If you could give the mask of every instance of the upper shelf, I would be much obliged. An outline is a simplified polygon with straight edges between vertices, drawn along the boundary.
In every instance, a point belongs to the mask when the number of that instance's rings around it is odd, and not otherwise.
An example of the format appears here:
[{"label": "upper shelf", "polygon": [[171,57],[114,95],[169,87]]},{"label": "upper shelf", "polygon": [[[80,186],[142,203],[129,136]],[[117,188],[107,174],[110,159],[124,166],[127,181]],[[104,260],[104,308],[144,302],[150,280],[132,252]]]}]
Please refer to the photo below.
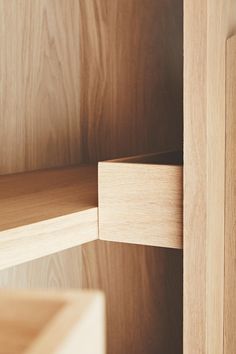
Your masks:
[{"label": "upper shelf", "polygon": [[94,240],[98,238],[97,223],[97,167],[89,165],[83,165],[76,167],[53,169],[11,175],[0,176],[0,248],[1,252],[0,263],[0,269],[4,268],[40,257]]}]

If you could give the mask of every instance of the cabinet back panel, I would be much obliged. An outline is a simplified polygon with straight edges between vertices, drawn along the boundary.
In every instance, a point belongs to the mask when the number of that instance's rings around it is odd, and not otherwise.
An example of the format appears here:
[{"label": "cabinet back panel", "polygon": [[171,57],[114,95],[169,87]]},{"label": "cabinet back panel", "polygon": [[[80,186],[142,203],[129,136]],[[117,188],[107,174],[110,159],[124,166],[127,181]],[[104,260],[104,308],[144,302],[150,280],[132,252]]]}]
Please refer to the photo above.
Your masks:
[{"label": "cabinet back panel", "polygon": [[172,148],[182,148],[182,7],[179,0],[171,1],[113,0],[72,0],[68,1],[56,0],[16,1],[0,0],[0,71],[1,75],[0,86],[0,174],[73,164]]},{"label": "cabinet back panel", "polygon": [[36,169],[79,163],[81,161],[79,105],[79,5],[77,0],[64,1],[56,0],[36,0],[32,1],[26,0],[0,0],[0,104],[0,139],[1,143],[0,158],[0,174]]},{"label": "cabinet back panel", "polygon": [[160,0],[89,0],[80,2],[80,20],[81,96],[80,115],[83,128],[83,157],[87,160],[109,159],[114,157],[175,148],[182,149],[182,49],[182,6],[179,0],[172,1]]}]

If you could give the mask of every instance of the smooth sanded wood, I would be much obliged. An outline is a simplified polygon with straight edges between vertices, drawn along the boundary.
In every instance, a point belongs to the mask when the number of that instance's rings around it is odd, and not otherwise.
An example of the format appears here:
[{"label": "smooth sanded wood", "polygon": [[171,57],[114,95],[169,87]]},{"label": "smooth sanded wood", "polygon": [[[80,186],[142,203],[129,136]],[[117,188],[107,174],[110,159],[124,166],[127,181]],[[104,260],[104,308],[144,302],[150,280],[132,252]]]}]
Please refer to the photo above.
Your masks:
[{"label": "smooth sanded wood", "polygon": [[235,353],[236,347],[235,325],[236,321],[236,305],[235,301],[236,297],[236,266],[235,262],[236,256],[236,240],[235,233],[236,211],[236,119],[235,121],[236,113],[236,36],[234,36],[227,41],[226,82],[226,142],[225,189],[226,187],[225,194],[225,277],[224,300],[224,354],[231,354]]},{"label": "smooth sanded wood", "polygon": [[[171,154],[152,154],[146,156],[133,158],[132,164],[132,158],[124,159],[124,163],[121,159],[110,162],[101,162],[99,165],[99,238],[104,240],[174,248],[182,248],[183,234],[183,179],[182,181],[183,169],[181,166],[172,165]],[[142,160],[148,162],[148,164],[142,163]],[[174,155],[174,163],[177,157]],[[153,164],[156,159],[157,163]],[[152,161],[151,165],[148,161]]]},{"label": "smooth sanded wood", "polygon": [[14,228],[65,215],[90,209],[97,207],[97,167],[94,165],[82,165],[76,167],[56,169],[43,170],[32,172],[10,175],[0,176],[0,231]]},{"label": "smooth sanded wood", "polygon": [[98,238],[97,197],[97,167],[83,165],[78,167],[31,172],[12,175],[0,176],[0,248],[1,252],[0,263],[0,269],[18,264],[91,241]]},{"label": "smooth sanded wood", "polygon": [[[10,0],[0,0],[0,69],[1,73],[0,92],[0,174],[95,161],[170,149],[182,149],[183,134],[182,129],[182,71],[183,61],[182,0],[51,0]],[[87,287],[104,289],[108,299],[108,352],[113,354],[128,353],[133,354],[182,353],[182,252],[142,246],[108,243],[100,241],[90,245],[76,248],[0,272],[0,285],[7,287]]]},{"label": "smooth sanded wood", "polygon": [[80,112],[79,35],[79,2],[75,0],[65,1],[29,0],[17,1],[0,0],[0,70],[1,74],[0,87],[0,139],[1,143],[0,162],[0,174],[61,166],[80,163],[82,159],[81,143],[82,139]]},{"label": "smooth sanded wood", "polygon": [[81,103],[80,110],[83,132],[83,158],[97,161],[158,151],[175,150],[182,150],[183,130],[183,76],[182,69],[183,65],[182,0],[121,0],[80,0],[80,48],[81,74],[80,78],[81,92]]},{"label": "smooth sanded wood", "polygon": [[225,168],[225,113],[225,46],[227,37],[233,33],[236,27],[236,2],[229,0],[206,0],[192,1],[184,0],[184,132],[184,354],[223,354],[224,280],[224,262]]},{"label": "smooth sanded wood", "polygon": [[[123,353],[123,348],[126,348],[127,353],[164,353],[181,353],[182,343],[182,271],[182,251],[178,250],[155,247],[146,247],[139,245],[108,242],[99,240],[83,246],[83,264],[87,265],[83,269],[83,286],[95,289],[102,287],[106,293],[107,315],[107,341],[108,351],[115,345],[115,353]],[[15,271],[13,276],[18,276]],[[167,341],[167,336],[172,339]],[[105,278],[104,273],[109,275]]]},{"label": "smooth sanded wood", "polygon": [[[71,292],[56,292],[28,291],[1,291],[0,296],[0,353],[5,354],[69,354],[73,353],[84,354],[105,354],[105,322],[104,299],[103,295],[98,292]],[[93,340],[91,342],[91,332],[93,336]]]},{"label": "smooth sanded wood", "polygon": [[[84,129],[83,138],[83,153],[90,161],[104,160],[152,152],[178,149],[182,151],[183,134],[182,95],[183,73],[183,34],[182,27],[183,17],[182,0],[81,0],[80,4],[81,92],[81,116]],[[104,289],[108,300],[108,353],[116,354],[125,353],[133,354],[182,353],[182,252],[178,250],[170,251],[165,249],[96,241],[95,243],[83,246],[83,286]]]}]

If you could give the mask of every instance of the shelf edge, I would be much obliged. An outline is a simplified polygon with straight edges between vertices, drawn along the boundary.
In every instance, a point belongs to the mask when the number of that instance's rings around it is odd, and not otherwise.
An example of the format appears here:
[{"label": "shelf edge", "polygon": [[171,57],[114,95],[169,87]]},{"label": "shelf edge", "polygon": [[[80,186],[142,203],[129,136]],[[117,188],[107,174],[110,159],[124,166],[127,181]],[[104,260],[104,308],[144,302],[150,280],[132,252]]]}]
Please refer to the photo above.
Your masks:
[{"label": "shelf edge", "polygon": [[20,227],[0,232],[0,270],[1,270],[43,257],[55,253],[93,241],[98,239],[98,208],[94,207],[86,210],[75,213]]}]

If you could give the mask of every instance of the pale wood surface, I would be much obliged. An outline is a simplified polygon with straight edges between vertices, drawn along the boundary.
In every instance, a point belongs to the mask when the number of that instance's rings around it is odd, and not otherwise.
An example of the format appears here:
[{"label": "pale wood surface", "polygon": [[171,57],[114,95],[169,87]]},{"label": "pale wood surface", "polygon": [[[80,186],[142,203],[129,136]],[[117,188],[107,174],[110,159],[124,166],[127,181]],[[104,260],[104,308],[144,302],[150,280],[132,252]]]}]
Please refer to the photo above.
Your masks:
[{"label": "pale wood surface", "polygon": [[236,2],[231,0],[206,0],[192,1],[184,0],[184,106],[184,230],[184,354],[223,354],[223,322],[224,264],[224,234],[225,162],[225,45],[227,36],[233,33],[236,26]]},{"label": "pale wood surface", "polygon": [[[173,162],[168,154],[158,159],[158,155],[152,154],[148,160],[148,156],[143,158],[144,161],[157,161],[157,164],[141,164],[142,158],[134,157],[135,163],[131,163],[132,159],[127,159],[110,162],[103,162],[99,164],[99,238],[104,240],[174,248],[182,248],[183,232],[183,183],[182,178],[183,170],[181,166],[167,165]],[[158,160],[164,164],[158,164]]]},{"label": "pale wood surface", "polygon": [[[1,45],[0,62],[1,79],[0,88],[0,174],[4,173],[107,159],[169,149],[182,149],[182,62],[183,58],[182,35],[182,0],[176,0],[87,0],[51,0],[20,0],[0,0],[0,41]],[[181,353],[182,295],[181,289],[182,261],[182,251],[171,251],[144,247],[96,242],[89,246],[76,248],[0,272],[0,285],[14,287],[94,287],[104,289],[109,299],[108,315],[109,323],[108,353],[116,354],[171,353]],[[130,260],[124,278],[120,272],[124,257]],[[148,315],[143,319],[146,306]],[[171,298],[176,287],[175,298]]]},{"label": "pale wood surface", "polygon": [[[86,134],[83,141],[83,153],[92,161],[173,149],[182,150],[182,87],[183,45],[182,20],[183,16],[182,1],[178,0],[101,0],[80,1],[81,11],[80,31],[81,49],[81,116],[88,118],[83,123]],[[180,250],[174,251],[164,250],[141,246],[95,241],[95,243],[83,246],[84,264],[83,286],[104,288],[108,301],[108,354],[141,354],[145,353],[182,354],[182,348],[182,254]]]},{"label": "pale wood surface", "polygon": [[225,189],[225,267],[224,310],[224,354],[233,354],[236,350],[236,335],[235,331],[236,319],[236,266],[235,262],[236,256],[236,238],[235,233],[236,211],[236,118],[236,36],[234,36],[227,41],[227,55],[226,98],[226,144]]},{"label": "pale wood surface", "polygon": [[2,269],[76,246],[80,245],[86,242],[92,241],[98,239],[97,190],[97,166],[85,166],[31,172],[12,175],[0,176],[0,213],[1,217],[0,224],[0,247],[1,251],[0,264],[0,269]]},{"label": "pale wood surface", "polygon": [[148,247],[118,243],[97,241],[83,246],[83,286],[94,289],[101,288],[105,291],[107,308],[107,326],[108,354],[112,353],[112,348],[116,353],[165,354],[182,353],[182,300],[183,296],[182,289],[182,251],[155,247]]},{"label": "pale wood surface", "polygon": [[18,288],[22,289],[23,288],[51,288],[55,289],[74,288],[83,288],[83,269],[84,265],[82,259],[82,247],[75,247],[70,249],[44,257],[40,259],[29,262],[1,271],[0,276],[0,287],[13,289]]},{"label": "pale wood surface", "polygon": [[[96,241],[79,248],[76,248],[34,261],[1,272],[1,287],[21,288],[28,287],[32,288],[45,287],[58,289],[71,287],[76,288],[82,288],[103,289],[106,295],[107,310],[108,354],[114,346],[117,353],[123,353],[123,347],[130,353],[136,350],[142,353],[181,353],[182,345],[182,252],[174,250],[155,247],[147,247],[135,245],[125,245],[121,243],[115,243]],[[171,341],[167,339],[167,334],[171,337]]]},{"label": "pale wood surface", "polygon": [[1,74],[0,89],[0,139],[1,143],[0,164],[0,174],[74,164],[81,162],[81,123],[79,117],[80,106],[79,41],[79,2],[75,0],[65,1],[29,0],[17,1],[0,0],[0,70]]},{"label": "pale wood surface", "polygon": [[96,208],[98,203],[97,198],[97,166],[82,165],[76,167],[56,169],[42,170],[33,172],[23,173],[12,175],[0,176],[0,213],[1,217],[0,222],[0,231],[15,228],[20,226],[27,225],[54,218],[90,209]]},{"label": "pale wood surface", "polygon": [[[69,354],[73,353],[90,354],[105,354],[105,323],[104,298],[102,294],[97,292],[50,292],[34,291],[1,291],[0,296],[0,325],[1,329],[0,334],[0,353],[5,354]],[[91,332],[93,336],[93,340],[91,340]]]},{"label": "pale wood surface", "polygon": [[0,353],[3,354],[20,354],[24,352],[39,334],[40,330],[45,326],[60,309],[63,305],[63,301],[51,301],[29,296],[18,295],[16,291],[8,292],[0,293]]},{"label": "pale wood surface", "polygon": [[42,257],[53,253],[62,251],[66,249],[84,244],[98,239],[98,211],[96,207],[90,209],[60,217],[13,229],[0,232],[0,269],[3,269]]}]

